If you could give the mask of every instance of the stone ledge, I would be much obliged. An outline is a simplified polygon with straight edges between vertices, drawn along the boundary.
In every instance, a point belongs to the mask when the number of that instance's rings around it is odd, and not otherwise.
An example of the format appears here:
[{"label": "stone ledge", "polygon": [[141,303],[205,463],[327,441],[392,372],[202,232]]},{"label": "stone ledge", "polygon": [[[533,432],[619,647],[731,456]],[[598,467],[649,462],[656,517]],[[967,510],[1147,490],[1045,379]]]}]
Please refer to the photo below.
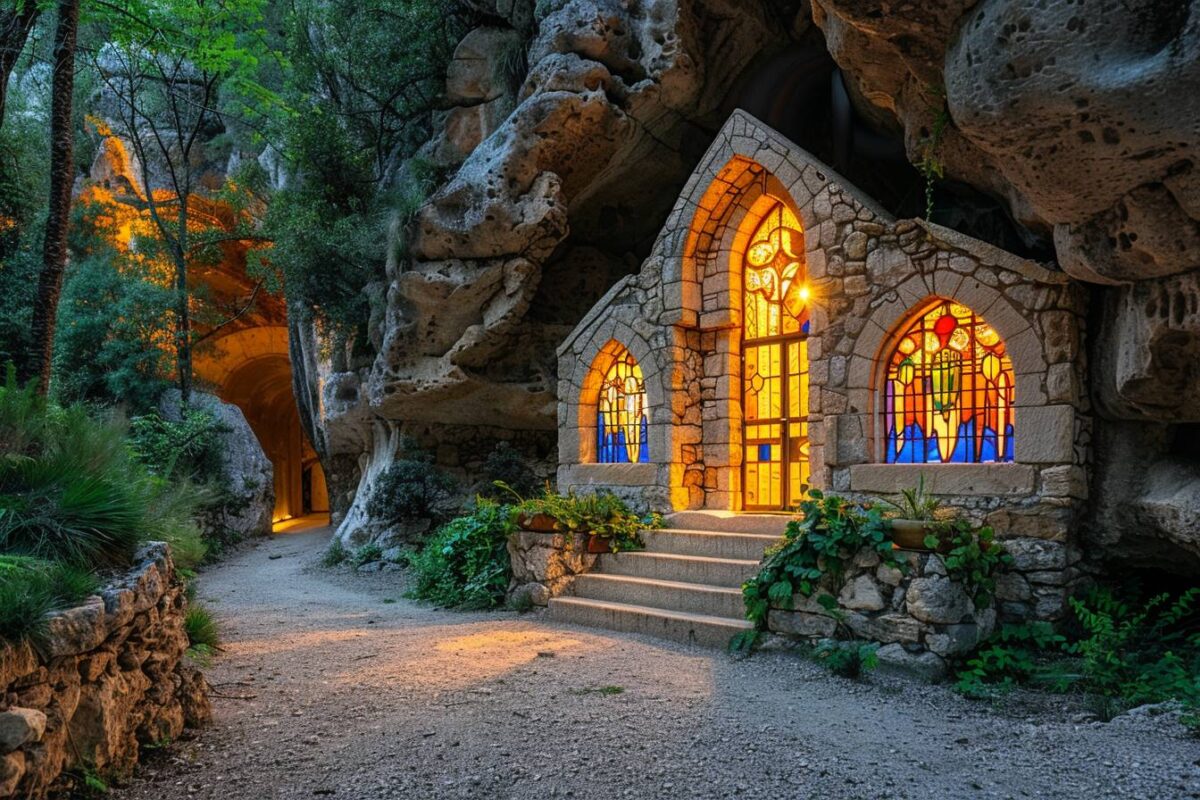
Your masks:
[{"label": "stone ledge", "polygon": [[1011,495],[1032,494],[1035,488],[1036,470],[1031,465],[1008,463],[990,463],[986,464],[859,464],[850,467],[850,490],[858,492],[894,494],[905,488],[915,487],[923,474],[927,491],[940,495]]},{"label": "stone ledge", "polygon": [[611,486],[652,486],[657,484],[658,474],[658,465],[653,463],[627,463],[605,464],[598,463],[566,465],[560,468],[559,479],[560,484],[574,486],[582,485]]}]

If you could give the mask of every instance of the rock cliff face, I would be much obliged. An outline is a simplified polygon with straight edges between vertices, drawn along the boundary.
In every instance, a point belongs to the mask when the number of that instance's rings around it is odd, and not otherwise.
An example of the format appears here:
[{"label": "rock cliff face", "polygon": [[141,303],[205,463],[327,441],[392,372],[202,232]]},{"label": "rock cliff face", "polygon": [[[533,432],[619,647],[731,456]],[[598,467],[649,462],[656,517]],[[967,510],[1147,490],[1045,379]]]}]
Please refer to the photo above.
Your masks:
[{"label": "rock cliff face", "polygon": [[[495,22],[465,37],[447,74],[447,95],[453,105],[422,155],[453,173],[417,216],[406,257],[389,264],[385,312],[377,321],[378,357],[369,369],[325,373],[315,436],[343,466],[357,458],[358,504],[371,494],[371,478],[390,461],[400,429],[420,427],[428,443],[463,442],[440,454],[450,464],[512,430],[525,431],[531,455],[544,457],[555,440],[554,349],[566,332],[617,278],[635,270],[683,180],[732,106],[748,107],[879,196],[920,193],[870,180],[903,150],[914,164],[928,155],[944,166],[946,177],[1003,208],[1013,241],[1038,245],[1093,295],[1089,339],[1090,388],[1096,413],[1093,542],[1112,554],[1160,564],[1181,553],[1200,565],[1196,528],[1200,497],[1195,427],[1200,419],[1200,172],[1200,2],[1102,0],[1089,4],[954,0],[896,4],[869,0],[643,0],[473,0]],[[810,76],[821,85],[822,103],[795,88]],[[358,505],[347,516],[342,533],[365,521]],[[512,67],[525,46],[527,67]],[[835,64],[833,100],[825,87]],[[318,385],[312,364],[307,386]]]}]

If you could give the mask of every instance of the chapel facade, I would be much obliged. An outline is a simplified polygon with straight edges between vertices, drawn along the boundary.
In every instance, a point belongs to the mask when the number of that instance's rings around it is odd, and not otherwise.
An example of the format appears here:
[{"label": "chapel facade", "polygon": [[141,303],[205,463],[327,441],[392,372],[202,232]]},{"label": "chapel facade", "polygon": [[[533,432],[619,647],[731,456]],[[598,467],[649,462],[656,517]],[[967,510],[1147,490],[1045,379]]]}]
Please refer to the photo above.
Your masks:
[{"label": "chapel facade", "polygon": [[559,347],[559,490],[608,489],[655,511],[775,512],[794,508],[811,487],[864,499],[895,494],[924,480],[927,489],[1004,537],[1069,542],[1087,492],[1090,430],[1081,349],[1086,297],[1063,273],[928,222],[895,219],[816,158],[742,111],[734,112],[685,186],[641,271],[616,283]]}]

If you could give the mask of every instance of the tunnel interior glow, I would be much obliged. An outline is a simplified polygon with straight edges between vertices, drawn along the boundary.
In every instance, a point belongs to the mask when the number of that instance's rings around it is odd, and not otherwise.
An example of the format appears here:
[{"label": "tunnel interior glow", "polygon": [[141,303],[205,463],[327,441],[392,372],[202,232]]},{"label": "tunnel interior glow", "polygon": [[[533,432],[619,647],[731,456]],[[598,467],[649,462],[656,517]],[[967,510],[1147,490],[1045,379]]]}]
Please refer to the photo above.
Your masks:
[{"label": "tunnel interior glow", "polygon": [[275,521],[329,511],[328,494],[324,475],[316,453],[303,433],[292,389],[291,367],[287,352],[287,332],[282,326],[265,326],[240,330],[219,340],[197,360],[197,373],[223,401],[239,406],[274,469],[275,507],[273,517]]}]

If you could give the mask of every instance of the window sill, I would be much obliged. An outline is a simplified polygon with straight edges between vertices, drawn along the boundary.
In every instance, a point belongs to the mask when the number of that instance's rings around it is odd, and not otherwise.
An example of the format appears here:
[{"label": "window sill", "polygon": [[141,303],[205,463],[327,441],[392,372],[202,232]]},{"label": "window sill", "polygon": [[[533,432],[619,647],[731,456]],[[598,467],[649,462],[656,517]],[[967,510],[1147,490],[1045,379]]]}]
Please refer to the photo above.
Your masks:
[{"label": "window sill", "polygon": [[895,494],[904,489],[916,487],[924,475],[926,491],[933,494],[967,496],[1028,495],[1035,491],[1036,471],[1032,465],[1015,463],[985,463],[981,464],[865,464],[850,466],[850,489],[855,492]]},{"label": "window sill", "polygon": [[593,484],[600,486],[641,486],[656,485],[658,476],[658,465],[653,463],[594,463],[565,465],[561,468],[569,475],[568,482],[574,485]]}]

